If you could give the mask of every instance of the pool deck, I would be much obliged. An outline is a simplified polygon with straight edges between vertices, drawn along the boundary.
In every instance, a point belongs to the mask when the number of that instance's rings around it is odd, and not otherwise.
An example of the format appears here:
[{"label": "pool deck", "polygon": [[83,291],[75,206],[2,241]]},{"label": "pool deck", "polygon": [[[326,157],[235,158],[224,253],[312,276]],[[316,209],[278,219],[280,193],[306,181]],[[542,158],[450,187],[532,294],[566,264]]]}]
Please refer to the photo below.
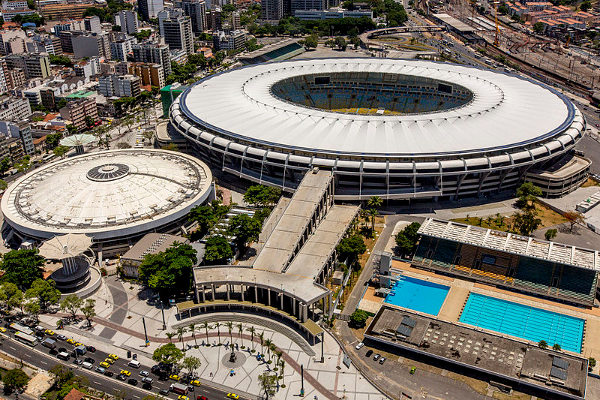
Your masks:
[{"label": "pool deck", "polygon": [[[568,315],[586,320],[582,350],[578,355],[588,358],[600,359],[600,340],[596,340],[600,335],[600,308],[587,309],[560,303],[549,300],[497,288],[496,287],[445,276],[413,267],[408,263],[394,260],[391,267],[400,271],[407,276],[450,286],[450,290],[438,314],[437,319],[450,322],[459,322],[460,315],[470,292],[478,293],[542,309]],[[600,366],[595,366],[594,373],[600,372]],[[502,335],[511,338],[509,335]]]}]

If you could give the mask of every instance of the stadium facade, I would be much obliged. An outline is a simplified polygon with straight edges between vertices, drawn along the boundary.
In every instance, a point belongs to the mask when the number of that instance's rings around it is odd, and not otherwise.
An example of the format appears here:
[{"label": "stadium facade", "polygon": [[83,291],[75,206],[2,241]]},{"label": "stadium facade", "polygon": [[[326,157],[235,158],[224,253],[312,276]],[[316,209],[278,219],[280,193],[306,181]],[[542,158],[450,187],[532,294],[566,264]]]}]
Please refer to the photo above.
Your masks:
[{"label": "stadium facade", "polygon": [[377,195],[387,199],[452,199],[514,189],[523,179],[535,179],[547,196],[559,196],[575,189],[587,178],[590,161],[574,154],[574,147],[584,134],[586,123],[581,113],[565,96],[542,84],[514,75],[457,65],[425,61],[370,59],[324,59],[289,61],[248,66],[209,77],[190,87],[177,98],[171,107],[170,124],[192,144],[197,155],[214,167],[251,181],[278,186],[287,191],[294,191],[306,172],[315,167],[332,170],[335,177],[335,194],[337,199],[358,200]]}]

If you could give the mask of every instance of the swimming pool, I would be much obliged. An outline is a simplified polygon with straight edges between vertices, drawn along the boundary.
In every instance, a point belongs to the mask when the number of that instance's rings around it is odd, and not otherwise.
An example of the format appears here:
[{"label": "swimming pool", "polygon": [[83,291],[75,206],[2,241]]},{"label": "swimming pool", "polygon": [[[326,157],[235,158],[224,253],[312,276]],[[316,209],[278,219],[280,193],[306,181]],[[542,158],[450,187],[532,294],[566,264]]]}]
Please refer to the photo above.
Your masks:
[{"label": "swimming pool", "polygon": [[557,342],[563,349],[581,353],[581,347],[585,320],[577,318],[496,298],[475,293],[471,293],[460,318],[461,322],[502,333],[536,342],[543,340],[551,347]]},{"label": "swimming pool", "polygon": [[437,315],[446,297],[449,290],[448,286],[438,284],[422,280],[404,276],[400,276],[393,287],[391,293],[386,296],[385,302],[394,305],[421,312],[433,315]]}]

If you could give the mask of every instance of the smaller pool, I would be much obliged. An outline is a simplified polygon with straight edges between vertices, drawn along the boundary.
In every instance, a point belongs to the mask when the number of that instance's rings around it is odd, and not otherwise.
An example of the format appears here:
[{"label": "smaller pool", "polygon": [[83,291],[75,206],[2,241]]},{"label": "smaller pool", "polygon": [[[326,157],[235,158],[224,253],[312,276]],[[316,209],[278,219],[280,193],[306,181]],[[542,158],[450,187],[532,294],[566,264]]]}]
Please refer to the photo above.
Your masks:
[{"label": "smaller pool", "polygon": [[400,276],[393,287],[391,293],[386,296],[385,302],[394,305],[432,315],[437,315],[449,291],[449,287],[435,283],[404,276]]}]

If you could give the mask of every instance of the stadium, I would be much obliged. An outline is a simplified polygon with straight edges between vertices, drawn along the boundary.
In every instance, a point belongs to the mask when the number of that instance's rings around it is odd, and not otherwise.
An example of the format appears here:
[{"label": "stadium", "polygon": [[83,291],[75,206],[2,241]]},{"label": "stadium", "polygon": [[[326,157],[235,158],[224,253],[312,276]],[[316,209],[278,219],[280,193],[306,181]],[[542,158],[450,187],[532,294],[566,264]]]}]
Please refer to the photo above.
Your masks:
[{"label": "stadium", "polygon": [[96,250],[108,251],[127,244],[148,232],[160,231],[166,232],[178,229],[184,221],[190,209],[208,199],[212,192],[212,175],[208,166],[193,157],[180,153],[162,150],[137,150],[130,149],[98,152],[60,160],[37,169],[16,180],[4,193],[1,206],[5,221],[3,236],[7,242],[39,241],[67,234],[83,234],[92,238]]},{"label": "stadium", "polygon": [[523,178],[536,182],[547,196],[560,196],[573,190],[587,178],[590,161],[574,154],[573,148],[585,132],[585,121],[581,113],[565,96],[542,84],[513,75],[452,64],[415,60],[359,59],[321,59],[290,61],[247,66],[208,77],[185,90],[171,106],[170,124],[192,144],[197,155],[214,167],[251,181],[280,187],[287,191],[294,191],[307,170],[316,167],[333,171],[335,176],[335,197],[340,200],[360,200],[375,195],[388,199],[453,199],[513,189]]}]

